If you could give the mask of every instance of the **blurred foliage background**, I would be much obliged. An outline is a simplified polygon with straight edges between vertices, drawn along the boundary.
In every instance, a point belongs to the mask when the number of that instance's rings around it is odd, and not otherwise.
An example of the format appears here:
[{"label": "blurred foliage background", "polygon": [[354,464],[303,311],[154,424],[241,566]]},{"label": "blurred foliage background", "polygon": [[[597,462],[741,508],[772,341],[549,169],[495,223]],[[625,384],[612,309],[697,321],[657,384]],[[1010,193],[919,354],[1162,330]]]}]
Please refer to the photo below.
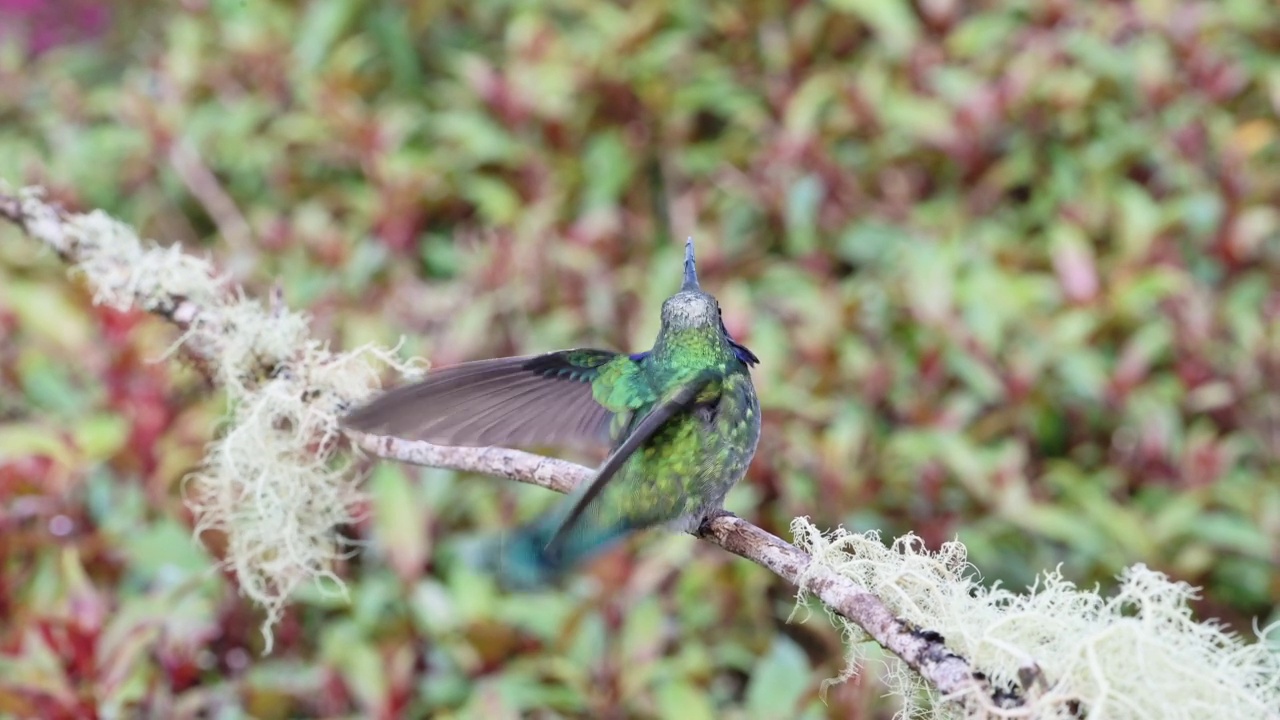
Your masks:
[{"label": "blurred foliage background", "polygon": [[[1280,615],[1280,19],[1269,0],[961,3],[954,0],[426,2],[110,2],[0,0],[0,177],[12,185],[41,184],[71,209],[101,208],[162,241],[209,254],[258,295],[277,284],[337,348],[409,337],[405,350],[439,363],[583,345],[639,349],[653,340],[660,301],[679,284],[679,239],[697,237],[704,285],[720,298],[729,330],[764,360],[756,375],[766,419],[758,458],[728,506],[783,537],[792,516],[940,542],[959,536],[987,581],[1020,587],[1056,564],[1080,584],[1107,583],[1125,565],[1142,562],[1205,589],[1196,611],[1245,632]],[[889,717],[895,705],[872,673],[820,695],[820,683],[840,670],[844,647],[822,618],[788,625],[793,589],[759,568],[682,536],[651,533],[597,563],[557,594],[505,595],[449,557],[467,539],[531,516],[555,497],[503,481],[385,465],[368,481],[368,520],[343,531],[365,545],[339,572],[350,584],[350,602],[316,590],[290,609],[271,656],[261,657],[260,616],[213,567],[219,542],[193,543],[180,485],[217,429],[224,402],[194,373],[158,359],[175,336],[159,319],[98,309],[53,256],[7,227],[0,237],[0,715],[195,717]]]}]

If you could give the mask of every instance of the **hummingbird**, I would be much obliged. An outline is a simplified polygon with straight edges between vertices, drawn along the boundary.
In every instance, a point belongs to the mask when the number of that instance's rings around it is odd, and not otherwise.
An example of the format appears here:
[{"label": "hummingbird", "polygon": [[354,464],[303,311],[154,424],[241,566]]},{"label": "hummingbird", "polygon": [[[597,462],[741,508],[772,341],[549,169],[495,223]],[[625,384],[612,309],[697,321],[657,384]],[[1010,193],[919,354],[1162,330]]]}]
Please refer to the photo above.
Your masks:
[{"label": "hummingbird", "polygon": [[543,586],[637,531],[664,525],[679,531],[704,533],[708,521],[726,513],[721,507],[728,490],[742,478],[756,450],[761,428],[759,404],[749,371],[760,359],[727,332],[717,300],[699,287],[693,239],[686,240],[682,287],[663,302],[660,329],[651,350],[629,354],[594,348],[571,349],[542,354],[475,361],[430,371],[424,380],[386,392],[343,418],[343,425],[357,431],[452,446],[604,446],[610,451],[592,478],[550,510],[497,543],[490,560],[506,584],[523,590]]}]

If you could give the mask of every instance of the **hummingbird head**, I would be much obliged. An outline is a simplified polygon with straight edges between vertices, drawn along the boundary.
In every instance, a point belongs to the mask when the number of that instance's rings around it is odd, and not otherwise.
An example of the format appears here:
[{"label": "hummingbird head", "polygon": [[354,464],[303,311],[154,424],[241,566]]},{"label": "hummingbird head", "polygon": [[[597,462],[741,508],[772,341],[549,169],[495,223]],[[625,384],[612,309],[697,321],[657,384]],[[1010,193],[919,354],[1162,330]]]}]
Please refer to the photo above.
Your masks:
[{"label": "hummingbird head", "polygon": [[700,289],[697,277],[693,241],[690,237],[685,244],[684,278],[681,290],[665,301],[662,310],[662,323],[665,328],[676,330],[699,328],[716,328],[720,326],[720,308],[715,298]]}]

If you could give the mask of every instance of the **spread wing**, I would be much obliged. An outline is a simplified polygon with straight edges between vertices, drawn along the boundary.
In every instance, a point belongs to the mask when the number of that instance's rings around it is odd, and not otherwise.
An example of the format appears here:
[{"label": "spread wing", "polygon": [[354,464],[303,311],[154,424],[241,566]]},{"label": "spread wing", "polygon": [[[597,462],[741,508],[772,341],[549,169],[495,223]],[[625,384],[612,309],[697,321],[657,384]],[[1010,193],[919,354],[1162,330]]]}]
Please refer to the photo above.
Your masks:
[{"label": "spread wing", "polygon": [[691,407],[699,400],[708,401],[699,395],[716,377],[716,372],[704,371],[676,387],[658,400],[650,411],[639,420],[634,429],[608,457],[587,486],[577,497],[569,511],[548,543],[547,548],[551,550],[570,533],[591,504],[597,499],[629,457],[650,439],[668,420]]},{"label": "spread wing", "polygon": [[592,382],[603,367],[621,355],[610,351],[591,349],[575,349],[539,355],[476,361],[430,371],[423,381],[388,391],[342,418],[343,425],[362,432],[454,446],[510,446],[553,445],[590,446],[608,445],[612,412],[594,400]]}]

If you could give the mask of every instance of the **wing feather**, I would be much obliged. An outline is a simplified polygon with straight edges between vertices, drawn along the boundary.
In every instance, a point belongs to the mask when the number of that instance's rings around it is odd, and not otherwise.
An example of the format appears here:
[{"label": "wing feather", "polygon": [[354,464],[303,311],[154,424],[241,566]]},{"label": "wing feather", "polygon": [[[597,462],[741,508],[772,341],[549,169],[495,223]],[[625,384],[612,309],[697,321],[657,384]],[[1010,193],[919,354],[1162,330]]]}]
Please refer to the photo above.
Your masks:
[{"label": "wing feather", "polygon": [[476,361],[430,371],[423,381],[388,391],[343,418],[343,425],[362,432],[455,446],[608,445],[611,412],[594,400],[591,382],[601,368],[619,355],[605,350],[581,349],[546,354]]}]

